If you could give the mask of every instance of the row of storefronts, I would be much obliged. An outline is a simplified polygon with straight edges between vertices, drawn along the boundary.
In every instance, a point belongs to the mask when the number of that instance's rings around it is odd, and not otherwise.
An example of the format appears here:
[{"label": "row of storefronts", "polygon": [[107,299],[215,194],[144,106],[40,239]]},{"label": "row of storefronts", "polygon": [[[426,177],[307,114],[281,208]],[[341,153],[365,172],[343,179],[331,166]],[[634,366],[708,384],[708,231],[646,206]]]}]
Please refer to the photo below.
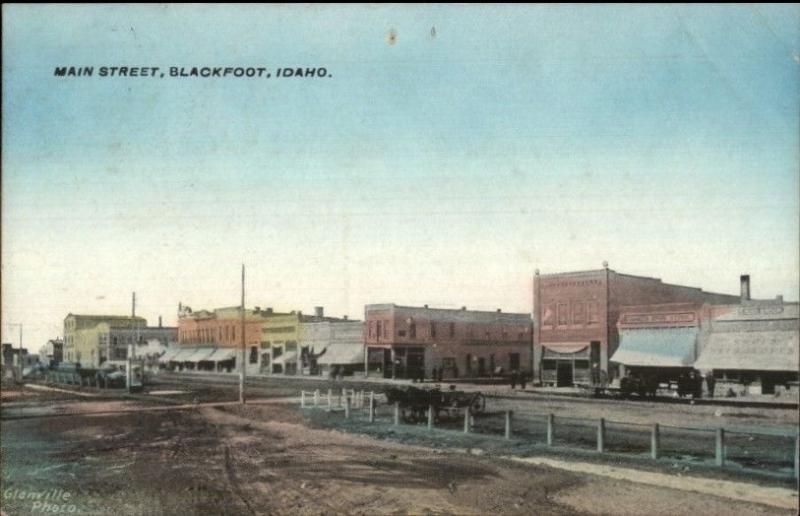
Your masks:
[{"label": "row of storefronts", "polygon": [[[537,277],[534,283],[535,309],[535,371],[543,385],[611,384],[625,377],[648,378],[668,382],[695,375],[706,378],[706,392],[710,395],[772,394],[784,390],[796,390],[798,385],[798,357],[800,326],[797,303],[785,303],[782,298],[767,300],[751,300],[749,276],[740,277],[740,296],[707,293],[699,289],[663,284],[660,280],[624,275],[606,270]],[[587,304],[598,315],[585,317]]]}]

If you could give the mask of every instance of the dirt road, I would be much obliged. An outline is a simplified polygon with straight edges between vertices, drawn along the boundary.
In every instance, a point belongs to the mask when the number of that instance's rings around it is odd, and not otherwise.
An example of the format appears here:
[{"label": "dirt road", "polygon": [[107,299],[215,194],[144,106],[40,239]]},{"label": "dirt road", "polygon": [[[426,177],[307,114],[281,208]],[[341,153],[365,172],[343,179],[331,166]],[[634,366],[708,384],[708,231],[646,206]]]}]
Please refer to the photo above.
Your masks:
[{"label": "dirt road", "polygon": [[[544,465],[516,464],[493,456],[378,440],[368,436],[318,428],[292,405],[278,404],[116,414],[63,416],[2,422],[3,511],[9,514],[34,514],[32,493],[69,493],[68,503],[80,514],[317,514],[688,514],[787,514],[791,511],[704,494],[647,485]],[[81,403],[89,412],[92,402]]]}]

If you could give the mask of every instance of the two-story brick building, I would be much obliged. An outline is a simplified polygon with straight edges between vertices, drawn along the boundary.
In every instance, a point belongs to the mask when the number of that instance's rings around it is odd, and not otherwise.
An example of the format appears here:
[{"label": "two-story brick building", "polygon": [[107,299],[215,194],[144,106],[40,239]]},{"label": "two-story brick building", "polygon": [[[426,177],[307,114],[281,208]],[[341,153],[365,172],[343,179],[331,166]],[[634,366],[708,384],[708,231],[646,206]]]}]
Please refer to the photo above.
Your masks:
[{"label": "two-story brick building", "polygon": [[715,304],[730,304],[739,302],[739,296],[705,292],[699,288],[664,283],[660,279],[619,273],[609,269],[605,263],[603,269],[586,271],[535,275],[533,283],[534,331],[533,367],[534,381],[549,385],[565,386],[591,382],[591,371],[599,369],[605,377],[613,377],[616,371],[610,369],[609,362],[619,343],[618,320],[623,306],[689,302]]},{"label": "two-story brick building", "polygon": [[422,374],[430,376],[434,368],[443,369],[445,378],[487,376],[499,371],[528,370],[532,343],[532,327],[530,314],[467,310],[465,306],[461,310],[402,306],[391,304],[372,304],[365,307],[365,330],[364,340],[366,344],[365,367],[369,373],[396,378],[415,378]]}]

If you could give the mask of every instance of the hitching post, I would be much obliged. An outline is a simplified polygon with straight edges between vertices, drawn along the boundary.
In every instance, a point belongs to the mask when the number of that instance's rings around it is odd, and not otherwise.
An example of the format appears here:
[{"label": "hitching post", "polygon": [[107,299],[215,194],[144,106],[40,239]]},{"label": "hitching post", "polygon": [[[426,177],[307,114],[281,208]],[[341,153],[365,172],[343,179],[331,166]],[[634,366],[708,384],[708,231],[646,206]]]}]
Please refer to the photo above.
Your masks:
[{"label": "hitching post", "polygon": [[316,389],[314,392],[314,406],[315,408],[318,404],[319,396],[319,389]]},{"label": "hitching post", "polygon": [[370,391],[369,402],[369,422],[372,423],[375,421],[375,406],[374,391]]},{"label": "hitching post", "polygon": [[464,413],[464,430],[463,428],[464,433],[469,433],[470,431],[470,408],[466,406]]},{"label": "hitching post", "polygon": [[395,402],[394,407],[394,425],[397,426],[400,424],[400,406],[399,402]]},{"label": "hitching post", "polygon": [[433,429],[434,425],[434,408],[432,404],[430,404],[428,408],[428,425],[427,425],[429,430]]},{"label": "hitching post", "polygon": [[794,475],[795,479],[800,478],[800,436],[797,436],[795,442],[794,468]]},{"label": "hitching post", "polygon": [[344,402],[345,418],[348,419],[350,418],[350,399],[349,395],[344,397]]},{"label": "hitching post", "polygon": [[605,419],[601,417],[598,423],[597,434],[597,451],[601,453],[605,452]]},{"label": "hitching post", "polygon": [[554,436],[554,414],[548,414],[547,419],[547,446],[553,446]]},{"label": "hitching post", "polygon": [[659,426],[657,423],[653,425],[651,436],[651,458],[655,460],[659,459],[660,434]]},{"label": "hitching post", "polygon": [[326,410],[330,411],[332,408],[332,389],[328,389],[328,394],[327,398],[328,402],[328,409]]},{"label": "hitching post", "polygon": [[716,457],[716,465],[720,467],[724,466],[725,461],[724,444],[724,429],[719,427],[716,431],[716,451],[715,455]]},{"label": "hitching post", "polygon": [[513,412],[509,410],[505,412],[505,435],[504,435],[506,440],[510,440],[511,439],[511,435],[512,417]]},{"label": "hitching post", "polygon": [[305,400],[305,391],[303,390],[301,390],[301,408],[305,408],[306,405]]}]

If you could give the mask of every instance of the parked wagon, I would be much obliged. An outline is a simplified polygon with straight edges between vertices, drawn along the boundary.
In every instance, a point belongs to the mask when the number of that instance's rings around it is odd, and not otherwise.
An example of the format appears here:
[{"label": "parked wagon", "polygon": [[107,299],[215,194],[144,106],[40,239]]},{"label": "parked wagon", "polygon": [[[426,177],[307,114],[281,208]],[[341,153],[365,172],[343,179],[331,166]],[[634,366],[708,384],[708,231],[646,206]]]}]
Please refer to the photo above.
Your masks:
[{"label": "parked wagon", "polygon": [[409,422],[418,422],[426,419],[429,408],[433,409],[435,421],[443,416],[452,417],[457,416],[467,409],[476,414],[485,411],[485,397],[479,392],[472,393],[453,390],[443,391],[438,388],[426,389],[415,387],[391,387],[386,390],[387,402],[391,405],[398,404],[404,421]]}]

